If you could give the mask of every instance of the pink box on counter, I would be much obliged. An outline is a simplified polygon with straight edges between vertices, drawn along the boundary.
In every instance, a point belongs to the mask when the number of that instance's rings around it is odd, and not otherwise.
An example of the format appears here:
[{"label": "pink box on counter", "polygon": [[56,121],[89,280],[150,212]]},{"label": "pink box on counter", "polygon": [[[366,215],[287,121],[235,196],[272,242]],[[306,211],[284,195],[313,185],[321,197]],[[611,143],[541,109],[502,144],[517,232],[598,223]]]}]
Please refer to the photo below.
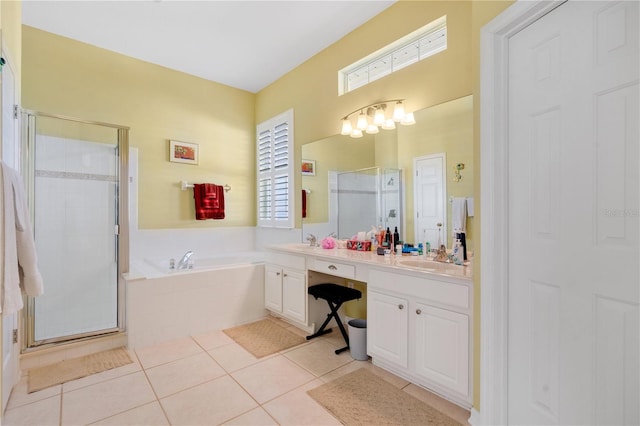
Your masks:
[{"label": "pink box on counter", "polygon": [[366,241],[348,240],[347,243],[347,249],[359,251],[370,251],[371,249],[371,243],[370,241]]}]

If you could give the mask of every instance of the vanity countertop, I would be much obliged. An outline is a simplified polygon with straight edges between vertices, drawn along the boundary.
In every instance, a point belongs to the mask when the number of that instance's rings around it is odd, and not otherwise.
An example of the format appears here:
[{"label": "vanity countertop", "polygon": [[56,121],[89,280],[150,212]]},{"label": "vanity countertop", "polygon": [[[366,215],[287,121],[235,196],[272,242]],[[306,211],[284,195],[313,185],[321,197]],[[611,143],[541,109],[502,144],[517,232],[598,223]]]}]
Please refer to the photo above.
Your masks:
[{"label": "vanity countertop", "polygon": [[472,265],[463,266],[450,263],[443,263],[430,260],[423,256],[378,255],[374,252],[360,251],[345,249],[324,249],[320,247],[313,247],[307,244],[281,244],[277,245],[268,246],[267,249],[310,256],[327,259],[338,262],[339,261],[353,262],[370,266],[395,269],[401,270],[406,272],[426,274],[430,276],[440,276],[457,278],[463,281],[471,282],[472,278]]}]

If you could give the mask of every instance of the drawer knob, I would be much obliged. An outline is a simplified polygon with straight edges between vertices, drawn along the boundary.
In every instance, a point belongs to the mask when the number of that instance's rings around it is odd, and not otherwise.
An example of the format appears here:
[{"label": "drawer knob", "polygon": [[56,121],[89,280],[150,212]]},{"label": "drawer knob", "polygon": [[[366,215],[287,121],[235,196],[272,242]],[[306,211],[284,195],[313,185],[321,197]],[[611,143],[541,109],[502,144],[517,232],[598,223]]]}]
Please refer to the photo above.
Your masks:
[{"label": "drawer knob", "polygon": [[398,309],[402,310],[403,308],[404,310],[404,306],[405,305],[402,304],[398,305]]},{"label": "drawer knob", "polygon": [[420,309],[417,309],[416,312],[417,315],[420,315],[422,313]]},{"label": "drawer knob", "polygon": [[285,273],[282,275],[285,277],[289,276]]},{"label": "drawer knob", "polygon": [[280,274],[280,272],[277,272],[276,275],[279,276]]},{"label": "drawer knob", "polygon": [[328,268],[328,269],[333,270],[337,270],[337,267],[333,265],[329,265]]}]

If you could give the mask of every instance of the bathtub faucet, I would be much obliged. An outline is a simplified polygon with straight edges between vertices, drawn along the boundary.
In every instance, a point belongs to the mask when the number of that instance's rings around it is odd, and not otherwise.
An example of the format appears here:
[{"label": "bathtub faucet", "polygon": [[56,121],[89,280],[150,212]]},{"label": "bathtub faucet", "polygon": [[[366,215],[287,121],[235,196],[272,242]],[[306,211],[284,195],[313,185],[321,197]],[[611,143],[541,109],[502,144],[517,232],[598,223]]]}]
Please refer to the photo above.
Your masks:
[{"label": "bathtub faucet", "polygon": [[189,261],[193,254],[193,251],[188,250],[184,255],[178,263],[176,267],[176,269],[187,269],[189,264]]}]

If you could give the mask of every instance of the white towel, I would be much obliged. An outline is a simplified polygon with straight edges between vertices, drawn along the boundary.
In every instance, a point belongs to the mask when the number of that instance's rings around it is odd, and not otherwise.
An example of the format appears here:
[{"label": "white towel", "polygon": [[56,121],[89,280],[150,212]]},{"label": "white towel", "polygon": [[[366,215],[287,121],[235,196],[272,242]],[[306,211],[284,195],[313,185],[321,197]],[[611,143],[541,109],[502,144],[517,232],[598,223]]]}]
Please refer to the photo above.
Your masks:
[{"label": "white towel", "polygon": [[455,238],[455,234],[459,232],[466,233],[466,219],[467,215],[466,198],[455,197],[452,201],[452,234]]},{"label": "white towel", "polygon": [[0,162],[2,170],[2,210],[4,218],[2,225],[4,241],[2,245],[4,250],[2,262],[4,269],[1,276],[2,280],[2,315],[9,315],[23,308],[22,293],[32,296],[37,296],[43,294],[43,284],[41,275],[37,267],[37,258],[34,239],[31,227],[23,184],[20,176],[16,171],[5,164]]},{"label": "white towel", "polygon": [[466,199],[467,209],[467,213],[468,217],[473,217],[474,215],[474,198],[472,197],[467,197]]}]

